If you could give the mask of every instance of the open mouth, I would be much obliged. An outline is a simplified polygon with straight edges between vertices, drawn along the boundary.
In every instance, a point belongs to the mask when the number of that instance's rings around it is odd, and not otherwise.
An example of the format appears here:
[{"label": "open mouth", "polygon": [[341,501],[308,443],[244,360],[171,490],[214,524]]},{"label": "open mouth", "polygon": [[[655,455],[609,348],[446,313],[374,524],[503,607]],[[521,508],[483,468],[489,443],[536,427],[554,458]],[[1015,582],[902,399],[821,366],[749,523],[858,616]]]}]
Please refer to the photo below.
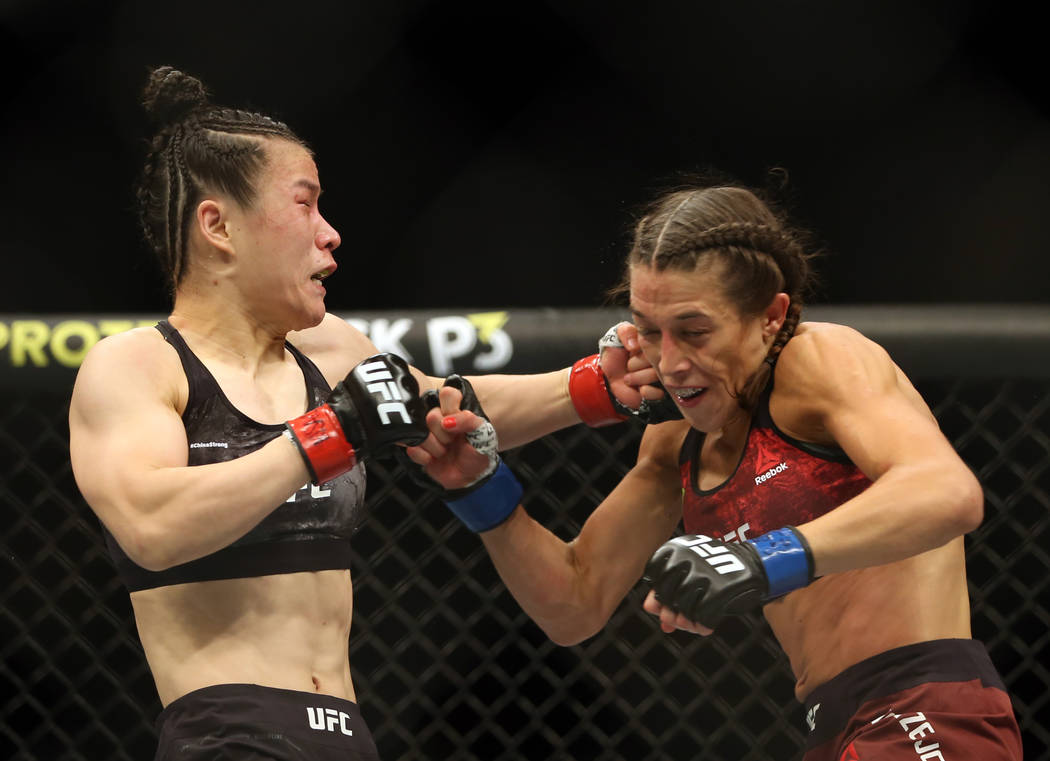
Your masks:
[{"label": "open mouth", "polygon": [[311,276],[311,280],[321,283],[324,279],[331,275],[335,268],[327,268],[315,273]]},{"label": "open mouth", "polygon": [[675,398],[681,401],[689,401],[697,398],[708,389],[705,387],[684,387],[676,389],[672,392]]}]

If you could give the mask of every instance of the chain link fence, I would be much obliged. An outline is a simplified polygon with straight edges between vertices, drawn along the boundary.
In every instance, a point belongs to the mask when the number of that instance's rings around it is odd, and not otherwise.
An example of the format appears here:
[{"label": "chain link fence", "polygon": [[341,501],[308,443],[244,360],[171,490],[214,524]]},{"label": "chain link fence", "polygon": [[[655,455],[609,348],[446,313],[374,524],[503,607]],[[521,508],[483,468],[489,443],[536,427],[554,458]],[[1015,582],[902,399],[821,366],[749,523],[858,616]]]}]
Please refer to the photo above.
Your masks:
[{"label": "chain link fence", "polygon": [[[361,706],[385,761],[594,759],[663,761],[797,758],[805,726],[788,665],[760,616],[730,620],[711,638],[663,634],[641,609],[642,589],[632,591],[602,633],[572,648],[556,647],[522,612],[503,587],[479,540],[391,462],[370,469],[369,518],[355,537],[355,600],[350,655]],[[153,719],[161,708],[139,645],[128,598],[105,552],[96,520],[77,492],[68,459],[68,382],[47,390],[7,382],[0,391],[0,714],[0,759],[145,760],[154,751]],[[1010,355],[1008,334],[989,339],[1010,358],[990,368],[980,354],[942,351],[913,377],[950,439],[986,488],[986,518],[967,539],[974,636],[986,643],[1011,692],[1029,760],[1050,760],[1050,473],[1050,339],[1039,354]],[[593,431],[580,425],[511,452],[506,459],[524,484],[530,513],[567,540],[633,462],[641,430],[627,424]],[[589,353],[594,333],[586,324],[576,354]],[[559,355],[535,370],[565,363]]]}]

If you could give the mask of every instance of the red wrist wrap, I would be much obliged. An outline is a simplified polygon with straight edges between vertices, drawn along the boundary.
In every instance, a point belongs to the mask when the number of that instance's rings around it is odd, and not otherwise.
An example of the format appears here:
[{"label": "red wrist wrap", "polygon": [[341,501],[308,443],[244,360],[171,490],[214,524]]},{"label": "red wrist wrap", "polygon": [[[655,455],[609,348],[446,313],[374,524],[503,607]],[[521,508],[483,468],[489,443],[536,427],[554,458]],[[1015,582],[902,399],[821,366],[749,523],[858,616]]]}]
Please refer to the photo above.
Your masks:
[{"label": "red wrist wrap", "polygon": [[311,410],[299,417],[288,421],[287,424],[314,477],[313,482],[318,485],[331,480],[352,468],[357,462],[355,450],[347,440],[336,415],[329,405],[325,404]]},{"label": "red wrist wrap", "polygon": [[614,424],[626,419],[626,416],[616,411],[610,397],[606,379],[600,367],[600,355],[596,354],[579,360],[572,366],[569,376],[569,393],[574,406],[582,421],[593,428]]}]

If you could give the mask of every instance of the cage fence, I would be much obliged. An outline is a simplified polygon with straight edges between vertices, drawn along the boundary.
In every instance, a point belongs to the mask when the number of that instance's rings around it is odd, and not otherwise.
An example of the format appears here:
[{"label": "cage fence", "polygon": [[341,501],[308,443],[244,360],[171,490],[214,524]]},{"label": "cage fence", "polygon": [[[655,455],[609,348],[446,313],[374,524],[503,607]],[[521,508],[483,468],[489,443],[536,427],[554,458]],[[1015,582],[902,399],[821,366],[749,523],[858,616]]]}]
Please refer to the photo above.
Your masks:
[{"label": "cage fence", "polygon": [[[479,540],[394,461],[381,461],[369,470],[369,515],[354,538],[355,599],[349,657],[363,713],[385,761],[594,759],[663,761],[798,758],[804,739],[804,722],[788,665],[761,616],[730,619],[712,638],[662,633],[641,607],[642,587],[632,590],[601,633],[573,647],[557,647],[529,620],[503,586]],[[153,720],[161,708],[138,640],[128,598],[106,554],[97,521],[76,490],[68,457],[68,382],[50,384],[7,383],[0,391],[0,709],[0,759],[151,759],[155,741]],[[985,642],[1012,695],[1028,760],[1050,761],[1050,373],[1040,365],[1050,354],[1050,338],[1037,362],[1024,343],[1016,360],[967,372],[965,358],[952,360],[950,336],[934,363],[911,374],[951,443],[979,477],[985,491],[985,520],[966,540],[974,636]],[[508,453],[505,458],[525,486],[525,503],[534,517],[567,540],[633,463],[642,428],[631,423],[602,429],[570,428]],[[540,348],[528,362],[544,370],[592,350],[592,326],[558,318],[582,331],[546,360]],[[602,310],[593,323],[610,322]]]}]

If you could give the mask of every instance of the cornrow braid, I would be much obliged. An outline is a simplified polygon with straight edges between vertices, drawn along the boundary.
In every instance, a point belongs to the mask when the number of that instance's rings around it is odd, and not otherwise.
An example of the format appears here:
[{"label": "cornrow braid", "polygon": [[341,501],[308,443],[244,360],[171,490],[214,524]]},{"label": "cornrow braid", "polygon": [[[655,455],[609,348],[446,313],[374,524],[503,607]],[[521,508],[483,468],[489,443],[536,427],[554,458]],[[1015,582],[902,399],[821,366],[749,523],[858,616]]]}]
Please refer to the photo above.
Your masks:
[{"label": "cornrow braid", "polygon": [[237,109],[224,109],[220,108],[209,111],[199,119],[199,126],[217,131],[244,134],[251,134],[275,136],[288,138],[292,133],[286,124],[264,115]]},{"label": "cornrow braid", "polygon": [[180,202],[185,196],[184,164],[181,147],[183,132],[181,126],[177,124],[169,141],[168,158],[168,172],[170,177],[174,169],[174,176],[169,178],[168,191],[167,228],[169,237],[168,246],[165,252],[174,285],[179,282],[182,266],[182,233],[185,208]]},{"label": "cornrow braid", "polygon": [[256,182],[267,161],[266,138],[286,139],[309,150],[287,125],[266,115],[244,110],[216,106],[210,103],[204,86],[195,78],[170,67],[159,67],[153,71],[145,89],[142,102],[156,128],[136,192],[144,238],[156,254],[173,292],[187,272],[188,233],[197,203],[207,193],[223,193],[245,207],[250,206],[256,198]]},{"label": "cornrow braid", "polygon": [[794,334],[801,319],[803,305],[800,301],[792,299],[790,303],[783,323],[772,343],[762,364],[748,380],[737,396],[739,406],[748,411],[753,410],[760,396],[767,384],[780,354],[787,343]]},{"label": "cornrow braid", "polygon": [[[140,213],[140,217],[144,217],[143,210],[150,208],[155,208],[162,203],[145,183],[140,183],[136,190],[136,200]],[[157,251],[163,250],[164,244],[156,239],[152,227],[143,222],[142,230],[147,243],[152,250]],[[144,177],[152,176],[161,171],[158,165],[158,158],[152,151],[147,157],[142,173]]]},{"label": "cornrow braid", "polygon": [[697,251],[709,248],[739,246],[766,253],[776,257],[779,252],[786,252],[798,248],[793,239],[783,231],[766,224],[743,222],[728,222],[703,231],[692,242]]}]

